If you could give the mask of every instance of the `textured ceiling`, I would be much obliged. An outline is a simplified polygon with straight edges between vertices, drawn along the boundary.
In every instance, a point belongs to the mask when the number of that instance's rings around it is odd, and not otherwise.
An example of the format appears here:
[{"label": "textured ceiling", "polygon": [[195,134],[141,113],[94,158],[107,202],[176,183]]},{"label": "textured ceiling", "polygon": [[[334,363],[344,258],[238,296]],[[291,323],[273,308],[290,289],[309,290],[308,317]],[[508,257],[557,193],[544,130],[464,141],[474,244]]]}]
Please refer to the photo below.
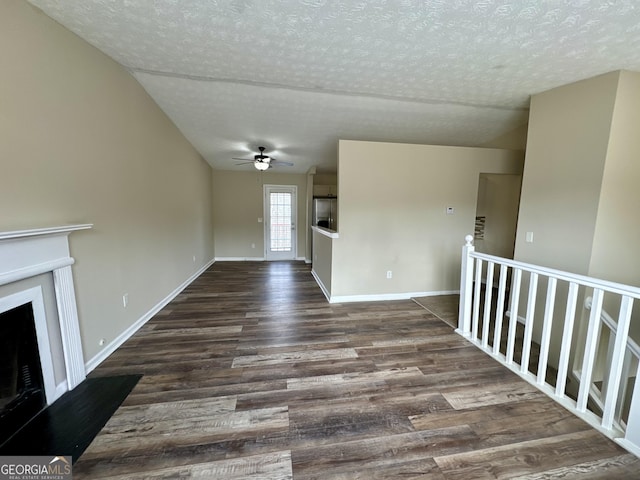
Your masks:
[{"label": "textured ceiling", "polygon": [[338,138],[350,139],[477,146],[526,123],[529,95],[578,80],[617,69],[640,70],[640,4],[635,0],[341,0],[85,0],[81,1],[29,0],[34,5],[127,68],[214,168],[251,170],[251,166],[236,167],[231,157],[248,157],[262,144],[278,160],[294,162],[294,167],[280,167],[283,171],[304,173],[313,165],[321,172],[335,171]]}]

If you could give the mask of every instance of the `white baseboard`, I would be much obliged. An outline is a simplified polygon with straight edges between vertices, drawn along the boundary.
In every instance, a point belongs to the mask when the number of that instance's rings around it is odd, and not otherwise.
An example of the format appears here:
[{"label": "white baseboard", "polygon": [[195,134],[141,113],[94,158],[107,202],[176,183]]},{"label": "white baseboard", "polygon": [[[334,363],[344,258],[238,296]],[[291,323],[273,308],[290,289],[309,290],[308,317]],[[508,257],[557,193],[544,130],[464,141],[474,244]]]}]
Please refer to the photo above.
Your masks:
[{"label": "white baseboard", "polygon": [[382,301],[407,300],[416,297],[434,296],[455,294],[459,294],[459,290],[436,291],[426,292],[409,292],[389,294],[376,294],[358,295],[336,296],[332,296],[322,281],[313,268],[312,268],[311,272],[318,285],[329,302],[330,303],[348,303],[361,302]]},{"label": "white baseboard", "polygon": [[458,290],[448,290],[444,291],[438,291],[424,292],[420,295],[414,295],[414,297],[418,297],[420,296],[425,297],[434,296],[451,295],[458,294],[461,292]]},{"label": "white baseboard", "polygon": [[215,257],[215,261],[225,262],[226,261],[265,261],[265,257]]},{"label": "white baseboard", "polygon": [[134,334],[149,320],[172,300],[214,263],[215,258],[203,266],[152,308],[111,342],[100,352],[91,359],[85,363],[85,369],[87,374],[93,370]]},{"label": "white baseboard", "polygon": [[382,301],[407,300],[416,297],[434,296],[441,295],[446,295],[459,293],[459,291],[439,291],[435,292],[408,292],[385,294],[345,295],[347,296],[331,296],[329,300],[330,303],[344,303],[361,302]]},{"label": "white baseboard", "polygon": [[329,292],[324,284],[313,268],[312,267],[311,273],[323,293],[330,304],[331,302],[330,294]]},{"label": "white baseboard", "polygon": [[[266,257],[215,257],[215,261],[221,261],[219,262],[230,261],[266,261]],[[307,263],[311,263],[310,261],[306,261],[305,257],[297,257],[293,260],[300,261],[304,261]]]}]

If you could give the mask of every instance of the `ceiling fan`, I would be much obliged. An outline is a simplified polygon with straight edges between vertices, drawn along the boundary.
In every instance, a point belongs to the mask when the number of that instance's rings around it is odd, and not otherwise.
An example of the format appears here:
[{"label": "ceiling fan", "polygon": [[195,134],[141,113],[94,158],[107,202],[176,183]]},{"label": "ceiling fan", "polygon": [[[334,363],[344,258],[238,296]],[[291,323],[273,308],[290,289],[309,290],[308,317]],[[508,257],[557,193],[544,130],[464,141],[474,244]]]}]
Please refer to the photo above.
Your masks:
[{"label": "ceiling fan", "polygon": [[265,147],[259,146],[258,148],[261,153],[254,155],[254,159],[232,158],[235,160],[240,160],[244,163],[237,163],[237,165],[253,164],[257,170],[264,171],[274,166],[293,166],[293,163],[289,162],[280,161],[275,159],[274,158],[264,154]]}]

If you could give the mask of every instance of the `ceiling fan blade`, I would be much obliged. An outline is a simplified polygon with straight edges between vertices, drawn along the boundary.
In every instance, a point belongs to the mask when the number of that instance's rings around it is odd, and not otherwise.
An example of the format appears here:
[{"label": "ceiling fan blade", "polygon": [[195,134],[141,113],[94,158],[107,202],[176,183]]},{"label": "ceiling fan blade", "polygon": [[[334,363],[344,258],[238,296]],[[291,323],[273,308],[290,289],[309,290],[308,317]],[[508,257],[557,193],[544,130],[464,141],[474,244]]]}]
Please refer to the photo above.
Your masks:
[{"label": "ceiling fan blade", "polygon": [[292,166],[295,165],[291,162],[281,161],[272,159],[271,164],[271,165],[280,166]]},{"label": "ceiling fan blade", "polygon": [[249,159],[243,158],[232,157],[233,160],[237,160],[249,162],[253,162],[254,161],[253,159]]},{"label": "ceiling fan blade", "polygon": [[235,164],[236,166],[243,165],[253,164],[255,162],[253,161],[245,161],[241,163],[237,163]]}]

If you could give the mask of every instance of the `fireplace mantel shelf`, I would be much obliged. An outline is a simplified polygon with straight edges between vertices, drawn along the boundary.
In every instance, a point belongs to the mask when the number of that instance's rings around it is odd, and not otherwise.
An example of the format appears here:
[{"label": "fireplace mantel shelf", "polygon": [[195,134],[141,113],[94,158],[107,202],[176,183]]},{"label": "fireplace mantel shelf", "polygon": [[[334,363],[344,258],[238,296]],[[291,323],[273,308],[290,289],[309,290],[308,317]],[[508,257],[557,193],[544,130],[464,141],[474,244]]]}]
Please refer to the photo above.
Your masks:
[{"label": "fireplace mantel shelf", "polygon": [[89,229],[93,228],[93,224],[78,224],[74,225],[70,225],[51,227],[23,230],[0,232],[0,240],[47,235],[58,234],[60,233],[67,234],[74,231]]}]

